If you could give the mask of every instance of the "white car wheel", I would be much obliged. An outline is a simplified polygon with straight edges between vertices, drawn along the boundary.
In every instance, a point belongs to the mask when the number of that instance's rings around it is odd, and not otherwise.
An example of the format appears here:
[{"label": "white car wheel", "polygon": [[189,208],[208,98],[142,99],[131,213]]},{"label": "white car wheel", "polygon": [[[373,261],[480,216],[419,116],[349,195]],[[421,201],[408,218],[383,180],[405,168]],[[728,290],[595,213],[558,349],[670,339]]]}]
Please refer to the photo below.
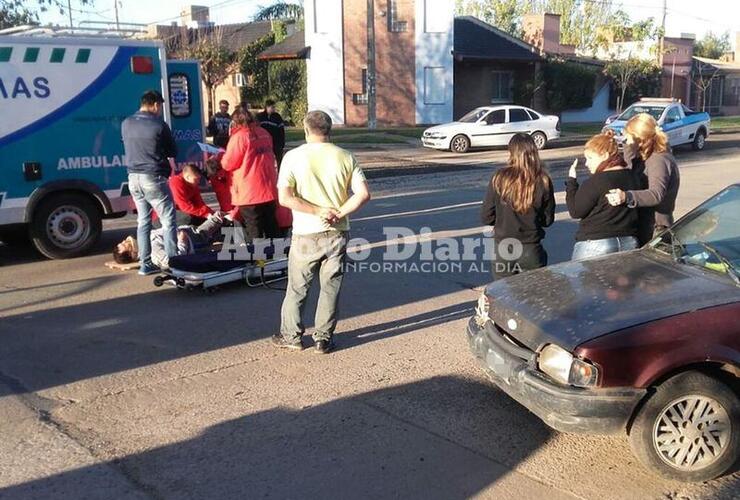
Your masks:
[{"label": "white car wheel", "polygon": [[531,136],[538,150],[541,150],[545,148],[547,144],[547,139],[545,135],[541,132],[536,132],[531,135]]},{"label": "white car wheel", "polygon": [[451,151],[458,153],[465,153],[469,150],[470,146],[470,140],[464,135],[460,134],[453,137],[451,141],[450,146]]}]

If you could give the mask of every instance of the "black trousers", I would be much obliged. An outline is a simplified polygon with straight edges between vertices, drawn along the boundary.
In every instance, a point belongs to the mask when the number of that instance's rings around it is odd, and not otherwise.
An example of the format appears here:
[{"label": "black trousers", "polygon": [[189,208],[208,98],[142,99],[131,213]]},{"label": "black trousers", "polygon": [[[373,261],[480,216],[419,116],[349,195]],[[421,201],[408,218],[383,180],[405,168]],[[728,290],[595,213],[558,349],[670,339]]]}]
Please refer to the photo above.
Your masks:
[{"label": "black trousers", "polygon": [[272,201],[266,203],[251,205],[240,206],[239,210],[244,228],[244,232],[246,241],[251,241],[256,238],[271,238],[279,236],[279,229],[275,215],[276,209],[276,202]]},{"label": "black trousers", "polygon": [[[540,243],[526,243],[522,245],[523,250],[522,254],[518,259],[512,260],[506,260],[501,257],[493,261],[491,270],[495,280],[502,279],[523,272],[543,267],[547,265],[548,259],[547,253]],[[498,241],[496,246],[498,247]]]},{"label": "black trousers", "polygon": [[178,210],[176,212],[176,223],[178,226],[185,225],[195,226],[199,226],[205,222],[207,218],[192,215],[182,211]]}]

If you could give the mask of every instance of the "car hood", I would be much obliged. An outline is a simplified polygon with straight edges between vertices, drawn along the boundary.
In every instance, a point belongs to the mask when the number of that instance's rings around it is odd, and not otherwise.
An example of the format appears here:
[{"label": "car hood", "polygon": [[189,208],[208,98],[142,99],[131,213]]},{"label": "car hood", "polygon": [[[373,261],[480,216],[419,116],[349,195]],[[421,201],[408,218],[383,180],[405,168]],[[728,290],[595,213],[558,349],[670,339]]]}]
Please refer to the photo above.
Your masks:
[{"label": "car hood", "polygon": [[427,135],[427,133],[445,133],[451,130],[460,128],[462,126],[467,125],[460,122],[452,122],[450,123],[442,124],[429,128],[425,130],[424,134]]},{"label": "car hood", "polygon": [[571,351],[584,342],[618,330],[686,312],[734,302],[740,300],[740,288],[724,277],[689,265],[674,263],[669,257],[648,248],[599,258],[568,262],[532,271],[494,282],[487,286],[486,293],[491,301],[490,316],[497,325],[530,349],[537,350],[545,344],[554,343]]}]

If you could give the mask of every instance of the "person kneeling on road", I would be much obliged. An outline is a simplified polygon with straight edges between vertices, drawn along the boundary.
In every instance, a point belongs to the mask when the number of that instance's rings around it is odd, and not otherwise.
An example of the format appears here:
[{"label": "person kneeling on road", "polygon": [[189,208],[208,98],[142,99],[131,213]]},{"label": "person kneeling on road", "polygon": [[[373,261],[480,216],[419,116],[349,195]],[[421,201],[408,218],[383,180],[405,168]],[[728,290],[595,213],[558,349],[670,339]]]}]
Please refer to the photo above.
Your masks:
[{"label": "person kneeling on road", "polygon": [[[177,233],[177,255],[187,255],[195,253],[196,249],[212,244],[220,234],[221,229],[227,220],[222,213],[218,212],[209,216],[200,226],[196,227],[185,225],[179,227]],[[150,236],[151,250],[151,262],[164,271],[169,268],[169,258],[165,249],[163,228],[151,230]],[[138,244],[136,239],[129,236],[113,248],[113,260],[119,264],[128,264],[138,261]]]},{"label": "person kneeling on road", "polygon": [[201,172],[195,165],[189,164],[183,168],[182,172],[169,178],[169,184],[174,200],[177,211],[176,218],[178,225],[199,225],[206,221],[207,217],[213,213],[213,210],[203,201],[200,189]]}]

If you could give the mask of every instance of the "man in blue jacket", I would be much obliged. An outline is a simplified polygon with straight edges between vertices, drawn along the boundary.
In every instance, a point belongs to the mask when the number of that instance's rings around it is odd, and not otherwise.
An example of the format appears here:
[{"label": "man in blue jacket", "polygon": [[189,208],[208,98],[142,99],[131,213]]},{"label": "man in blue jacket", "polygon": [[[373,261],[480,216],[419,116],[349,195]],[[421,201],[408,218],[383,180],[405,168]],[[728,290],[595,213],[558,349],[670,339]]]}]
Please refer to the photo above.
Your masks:
[{"label": "man in blue jacket", "polygon": [[123,121],[121,130],[127,164],[129,188],[137,209],[137,239],[139,246],[140,275],[156,274],[160,269],[152,263],[151,256],[150,235],[152,228],[152,208],[161,220],[165,251],[169,257],[177,255],[175,208],[168,181],[171,171],[170,159],[175,157],[177,152],[174,138],[169,127],[162,118],[162,109],[163,97],[157,90],[151,90],[144,93],[141,98],[139,111]]}]

